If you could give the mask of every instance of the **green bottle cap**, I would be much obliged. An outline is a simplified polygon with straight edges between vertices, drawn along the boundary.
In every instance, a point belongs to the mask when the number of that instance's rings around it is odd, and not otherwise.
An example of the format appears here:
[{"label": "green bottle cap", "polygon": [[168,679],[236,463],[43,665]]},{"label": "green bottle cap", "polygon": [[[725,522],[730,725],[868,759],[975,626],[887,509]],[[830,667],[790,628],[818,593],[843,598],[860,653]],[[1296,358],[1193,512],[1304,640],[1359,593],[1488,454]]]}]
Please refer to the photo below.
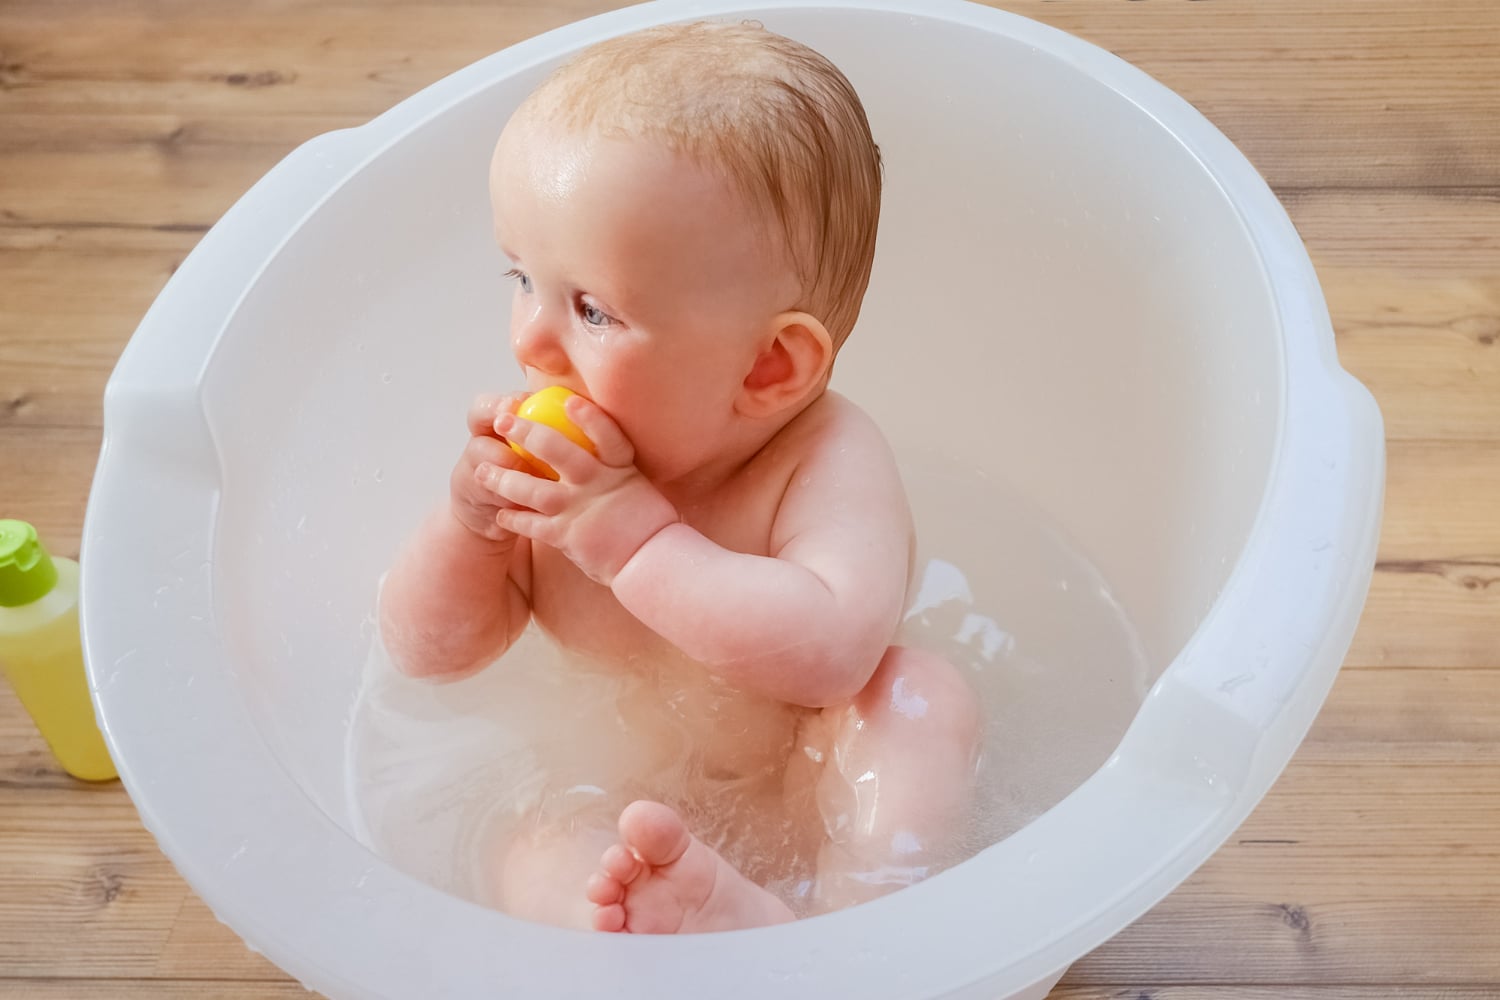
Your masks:
[{"label": "green bottle cap", "polygon": [[57,579],[57,571],[50,556],[40,542],[33,526],[25,521],[0,519],[0,607],[16,607],[31,603],[43,597],[53,589]]}]

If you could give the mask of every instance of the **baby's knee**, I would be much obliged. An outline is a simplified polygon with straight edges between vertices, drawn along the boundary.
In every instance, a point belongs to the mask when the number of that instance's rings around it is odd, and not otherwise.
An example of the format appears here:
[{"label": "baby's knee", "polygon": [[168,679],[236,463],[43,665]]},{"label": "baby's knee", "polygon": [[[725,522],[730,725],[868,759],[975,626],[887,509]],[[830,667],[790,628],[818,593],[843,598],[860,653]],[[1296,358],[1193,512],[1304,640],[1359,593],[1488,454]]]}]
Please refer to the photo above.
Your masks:
[{"label": "baby's knee", "polygon": [[981,727],[981,713],[977,695],[965,676],[944,658],[925,651],[906,647],[890,647],[861,699],[868,700],[865,710],[920,722],[929,727],[939,727],[960,742],[977,744]]}]

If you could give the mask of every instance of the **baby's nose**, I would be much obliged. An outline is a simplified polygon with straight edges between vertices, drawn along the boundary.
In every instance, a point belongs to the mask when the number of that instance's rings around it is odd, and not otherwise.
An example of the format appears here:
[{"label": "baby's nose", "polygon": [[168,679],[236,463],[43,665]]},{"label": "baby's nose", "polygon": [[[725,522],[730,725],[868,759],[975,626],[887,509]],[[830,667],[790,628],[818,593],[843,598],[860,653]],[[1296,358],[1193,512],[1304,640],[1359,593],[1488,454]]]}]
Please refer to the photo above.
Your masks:
[{"label": "baby's nose", "polygon": [[535,314],[520,318],[512,327],[512,348],[518,362],[524,367],[538,370],[549,375],[558,376],[567,374],[570,369],[570,363],[563,343],[554,325],[539,309]]}]

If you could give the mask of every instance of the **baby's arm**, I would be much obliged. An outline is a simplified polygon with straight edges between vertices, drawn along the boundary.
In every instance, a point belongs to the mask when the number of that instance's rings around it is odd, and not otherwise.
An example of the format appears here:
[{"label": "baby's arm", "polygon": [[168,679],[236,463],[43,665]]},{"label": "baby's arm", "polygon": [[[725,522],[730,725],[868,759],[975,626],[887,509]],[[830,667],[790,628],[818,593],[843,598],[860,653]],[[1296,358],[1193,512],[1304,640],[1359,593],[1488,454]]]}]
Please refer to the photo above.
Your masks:
[{"label": "baby's arm", "polygon": [[912,532],[904,491],[888,446],[873,423],[851,405],[842,402],[827,424],[817,430],[793,474],[774,521],[769,558],[725,550],[686,524],[669,525],[647,541],[621,569],[611,585],[619,601],[646,624],[735,686],[803,706],[821,707],[849,700],[865,686],[890,643],[904,603]]},{"label": "baby's arm", "polygon": [[480,397],[470,409],[468,419],[471,437],[451,476],[449,501],[427,517],[397,559],[386,578],[380,596],[380,631],[385,646],[397,667],[410,676],[449,680],[472,674],[503,653],[525,626],[531,613],[527,596],[530,542],[496,525],[496,515],[504,504],[481,485],[476,469],[485,466],[521,467],[521,462],[492,429],[497,414],[513,411],[521,397]]},{"label": "baby's arm", "polygon": [[490,487],[522,509],[501,512],[500,524],[557,548],[595,580],[610,587],[623,606],[653,630],[733,685],[800,705],[823,706],[846,700],[863,688],[891,640],[904,600],[911,541],[910,516],[894,461],[882,436],[869,419],[849,403],[835,401],[806,432],[799,461],[774,519],[769,557],[728,551],[681,521],[675,509],[633,466],[633,451],[617,427],[585,400],[569,400],[568,413],[597,446],[597,460],[546,427],[502,419],[499,428],[560,471],[563,480],[555,483],[518,473],[497,473],[488,479]]}]

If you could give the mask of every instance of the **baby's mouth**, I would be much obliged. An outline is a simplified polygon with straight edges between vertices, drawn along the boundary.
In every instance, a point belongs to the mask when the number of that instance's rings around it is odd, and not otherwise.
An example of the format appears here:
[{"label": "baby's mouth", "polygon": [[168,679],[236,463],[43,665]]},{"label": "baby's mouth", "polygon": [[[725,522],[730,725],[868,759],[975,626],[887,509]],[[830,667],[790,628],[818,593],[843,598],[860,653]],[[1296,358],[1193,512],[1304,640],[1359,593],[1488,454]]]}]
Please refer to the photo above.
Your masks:
[{"label": "baby's mouth", "polygon": [[560,387],[585,398],[591,399],[588,393],[579,386],[565,382],[551,379],[533,378],[528,375],[526,389],[528,395],[532,395],[545,389],[556,387]]}]

